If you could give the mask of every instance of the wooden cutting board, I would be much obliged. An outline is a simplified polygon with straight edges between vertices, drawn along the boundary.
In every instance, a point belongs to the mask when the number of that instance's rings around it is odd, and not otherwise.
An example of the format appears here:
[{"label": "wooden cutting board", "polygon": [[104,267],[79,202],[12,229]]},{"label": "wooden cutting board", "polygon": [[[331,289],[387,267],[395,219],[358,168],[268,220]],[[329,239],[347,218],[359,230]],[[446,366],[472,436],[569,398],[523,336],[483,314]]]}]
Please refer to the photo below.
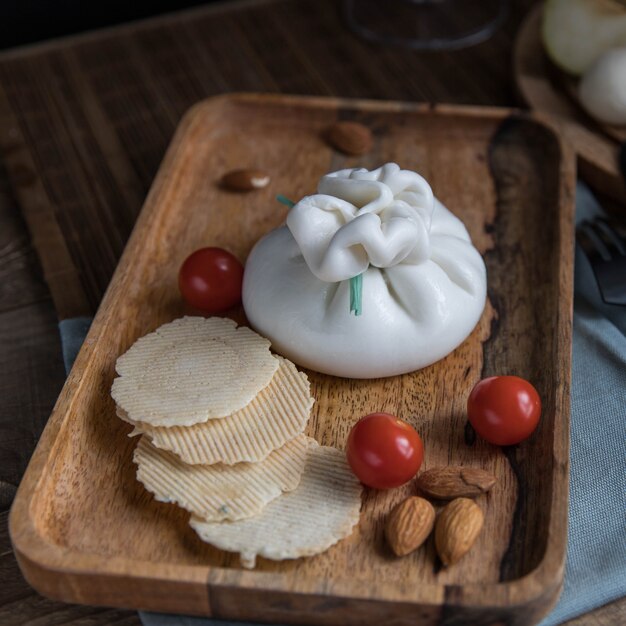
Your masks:
[{"label": "wooden cutting board", "polygon": [[[248,620],[309,624],[456,624],[534,624],[554,603],[562,582],[566,539],[572,285],[574,156],[550,125],[537,116],[507,110],[424,106],[412,104],[233,94],[198,103],[184,118],[169,149],[113,279],[22,482],[11,513],[10,531],[20,565],[29,582],[41,593],[67,601]],[[362,415],[379,410],[395,414],[414,424],[426,444],[424,468],[453,463],[486,468],[498,477],[497,487],[477,501],[485,513],[485,527],[473,550],[451,569],[440,568],[432,542],[404,559],[393,558],[382,537],[385,517],[393,506],[415,490],[414,482],[393,491],[365,491],[360,524],[351,536],[320,556],[278,563],[261,559],[255,571],[241,570],[236,556],[203,544],[187,524],[188,514],[174,506],[157,503],[135,479],[129,426],[117,419],[109,393],[116,359],[140,336],[187,312],[178,294],[176,277],[181,261],[193,250],[209,244],[228,248],[243,260],[258,238],[283,222],[287,209],[273,199],[279,193],[295,199],[313,191],[322,173],[357,164],[370,168],[391,160],[425,175],[439,198],[465,222],[488,268],[489,303],[475,331],[453,354],[429,368],[402,376],[370,381],[347,380],[309,372],[315,401],[308,432],[323,444],[343,447],[351,425]],[[513,373],[531,380],[542,395],[543,417],[533,438],[516,447],[500,448],[475,439],[466,425],[465,402],[470,389],[482,376]],[[333,151],[322,138],[326,128],[337,119],[358,120],[372,129],[375,139],[372,153],[352,159]],[[271,186],[247,195],[220,190],[218,182],[224,172],[249,165],[271,173]],[[245,321],[239,309],[232,318]]]}]

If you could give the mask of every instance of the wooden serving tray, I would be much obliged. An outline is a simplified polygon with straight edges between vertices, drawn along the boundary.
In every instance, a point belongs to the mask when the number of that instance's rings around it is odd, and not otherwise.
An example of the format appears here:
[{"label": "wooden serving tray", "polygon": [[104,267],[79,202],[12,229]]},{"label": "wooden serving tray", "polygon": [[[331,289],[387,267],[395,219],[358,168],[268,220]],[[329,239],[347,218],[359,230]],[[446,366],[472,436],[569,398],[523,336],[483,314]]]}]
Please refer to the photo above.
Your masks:
[{"label": "wooden serving tray", "polygon": [[[80,354],[62,392],[21,485],[10,516],[10,532],[21,568],[29,581],[40,593],[66,601],[270,622],[346,625],[381,624],[532,624],[554,603],[562,582],[566,538],[572,286],[574,158],[550,125],[536,116],[502,110],[255,95],[218,96],[194,107],[181,123]],[[498,476],[497,488],[477,501],[485,513],[485,527],[474,549],[454,566],[443,570],[437,562],[432,542],[406,558],[393,558],[383,539],[384,519],[392,507],[415,490],[414,482],[397,490],[365,492],[360,525],[351,536],[320,556],[277,563],[261,559],[255,571],[241,570],[237,557],[202,543],[187,524],[188,514],[174,506],[157,503],[135,479],[129,426],[116,418],[110,392],[116,358],[140,336],[185,313],[177,288],[177,269],[189,252],[206,245],[226,246],[243,260],[259,237],[283,222],[287,209],[273,199],[278,192],[295,199],[313,191],[321,174],[347,166],[375,167],[391,159],[425,175],[439,198],[464,221],[487,263],[490,301],[476,330],[452,355],[430,367],[408,375],[369,381],[341,379],[309,372],[315,399],[309,431],[321,443],[343,447],[350,427],[362,414],[385,410],[414,423],[426,445],[424,468],[453,463],[487,468]],[[543,399],[543,417],[535,436],[517,447],[499,448],[475,439],[466,427],[465,401],[476,380],[493,374],[517,374],[534,382]],[[322,138],[326,127],[337,119],[356,119],[373,129],[374,150],[362,158],[348,158],[332,150]],[[270,187],[246,195],[221,190],[217,182],[228,169],[257,166],[272,175]],[[243,322],[242,311],[234,311],[233,318]]]}]

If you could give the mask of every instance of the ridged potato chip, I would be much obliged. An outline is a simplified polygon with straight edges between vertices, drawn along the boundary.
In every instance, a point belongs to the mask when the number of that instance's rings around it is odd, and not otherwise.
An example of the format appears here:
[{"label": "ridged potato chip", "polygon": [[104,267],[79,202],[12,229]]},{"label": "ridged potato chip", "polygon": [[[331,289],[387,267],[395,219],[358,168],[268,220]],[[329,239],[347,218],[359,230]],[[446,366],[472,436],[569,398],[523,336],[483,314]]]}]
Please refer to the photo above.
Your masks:
[{"label": "ridged potato chip", "polygon": [[133,346],[117,360],[116,367],[119,377],[114,380],[111,393],[117,404],[132,421],[139,421],[155,426],[187,426],[230,415],[246,406],[271,380],[278,367],[278,360],[269,352],[270,342],[246,327],[237,327],[234,321],[224,318],[182,317],[137,340]]},{"label": "ridged potato chip", "polygon": [[309,441],[306,436],[299,436],[273,452],[264,460],[258,463],[241,463],[234,465],[187,465],[174,454],[154,447],[146,436],[142,436],[135,450],[133,460],[138,465],[137,478],[160,502],[171,502],[205,519],[214,521],[243,519],[260,513],[267,504],[284,492],[294,490],[299,483],[306,460]]},{"label": "ridged potato chip", "polygon": [[305,374],[298,371],[294,364],[278,356],[279,367],[269,384],[244,408],[227,417],[185,427],[156,427],[140,422],[132,422],[124,412],[118,408],[119,417],[133,424],[135,428],[132,435],[143,433],[149,437],[153,445],[159,448],[172,451],[186,463],[197,464],[256,462],[263,460],[270,453],[303,432],[306,426],[314,400],[310,395],[310,384]]},{"label": "ridged potato chip", "polygon": [[223,550],[238,552],[243,566],[250,568],[255,566],[257,556],[275,560],[291,559],[320,553],[349,535],[359,520],[362,487],[349,468],[344,453],[334,448],[317,446],[313,442],[308,449],[308,456],[300,484],[296,489],[275,499],[259,515],[238,521],[217,523],[205,520],[194,514],[189,522],[201,539]]}]

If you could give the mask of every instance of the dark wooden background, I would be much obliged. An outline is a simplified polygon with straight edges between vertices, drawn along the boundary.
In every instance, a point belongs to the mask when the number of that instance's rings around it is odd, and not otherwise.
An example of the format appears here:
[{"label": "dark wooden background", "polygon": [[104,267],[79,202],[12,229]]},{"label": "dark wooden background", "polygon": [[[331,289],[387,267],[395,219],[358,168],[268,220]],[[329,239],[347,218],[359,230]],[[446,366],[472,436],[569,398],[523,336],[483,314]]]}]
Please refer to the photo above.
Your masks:
[{"label": "dark wooden background", "polygon": [[[56,323],[59,319],[95,313],[173,132],[185,109],[200,99],[223,92],[258,91],[384,99],[513,106],[517,103],[511,75],[511,53],[515,32],[533,0],[515,0],[508,21],[489,42],[460,52],[422,53],[367,44],[346,31],[337,2],[330,0],[254,0],[208,6],[83,36],[11,50],[0,55],[0,393],[0,625],[45,624],[139,624],[133,612],[65,605],[42,598],[25,583],[16,565],[7,532],[8,511],[17,485],[65,378]],[[610,626],[626,622],[626,602],[617,602],[571,622],[570,626]]]},{"label": "dark wooden background", "polygon": [[85,10],[86,5],[84,0],[8,0],[0,3],[0,49],[6,49],[21,45],[126,22],[206,3],[202,0],[124,0],[111,0],[89,3],[89,10]]}]

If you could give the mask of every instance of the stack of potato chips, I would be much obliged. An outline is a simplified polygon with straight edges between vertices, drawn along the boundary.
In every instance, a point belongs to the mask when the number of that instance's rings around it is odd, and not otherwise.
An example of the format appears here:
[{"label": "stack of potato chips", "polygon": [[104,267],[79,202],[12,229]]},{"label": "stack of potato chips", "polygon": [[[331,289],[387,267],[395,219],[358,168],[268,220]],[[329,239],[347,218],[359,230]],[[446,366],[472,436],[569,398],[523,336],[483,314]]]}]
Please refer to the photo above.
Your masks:
[{"label": "stack of potato chips", "polygon": [[192,513],[190,524],[202,539],[222,549],[239,552],[244,566],[253,567],[257,555],[277,560],[319,553],[349,534],[359,518],[361,487],[348,468],[344,454],[334,448],[321,447],[304,433],[313,403],[308,378],[289,361],[271,354],[269,341],[225,318],[184,317],[161,327],[137,341],[116,363],[118,375],[111,388],[119,417],[135,426],[131,435],[142,435],[134,454],[138,479],[159,501],[175,503]]}]

